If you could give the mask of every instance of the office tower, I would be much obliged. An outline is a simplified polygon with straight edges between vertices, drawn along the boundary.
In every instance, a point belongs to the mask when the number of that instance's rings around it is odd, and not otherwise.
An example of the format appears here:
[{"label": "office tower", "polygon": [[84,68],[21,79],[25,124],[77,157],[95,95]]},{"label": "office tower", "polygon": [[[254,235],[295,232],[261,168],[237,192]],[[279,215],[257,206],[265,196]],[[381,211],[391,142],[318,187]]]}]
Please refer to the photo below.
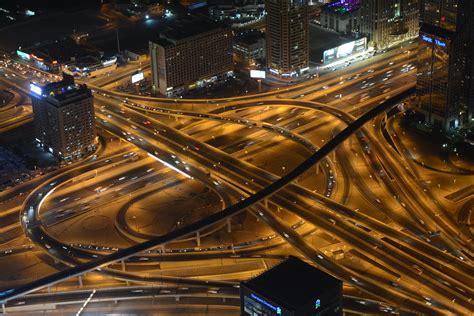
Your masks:
[{"label": "office tower", "polygon": [[233,69],[232,46],[232,33],[231,28],[210,20],[189,16],[179,20],[169,29],[161,33],[158,39],[149,42],[149,46],[152,71],[153,90],[168,96],[181,93],[190,89],[202,86],[231,74]]},{"label": "office tower", "polygon": [[308,19],[308,9],[305,0],[266,0],[265,5],[267,13],[266,20],[266,51],[267,65],[269,72],[278,77],[295,77],[303,75],[307,73],[309,69],[309,42]]},{"label": "office tower", "polygon": [[63,73],[63,80],[59,82],[50,83],[42,87],[34,83],[30,83],[35,126],[35,133],[36,139],[43,149],[64,160],[79,158],[85,154],[95,150],[95,139],[96,137],[93,98],[91,91],[84,85],[76,85],[73,77]]},{"label": "office tower", "polygon": [[240,287],[241,309],[240,315],[245,316],[263,315],[270,316],[304,316],[308,315],[321,316],[333,316],[342,315],[342,281],[339,280],[324,272],[319,270],[295,257],[291,256],[286,260],[260,275],[248,281],[241,282]]},{"label": "office tower", "polygon": [[369,45],[379,49],[383,49],[395,44],[418,36],[419,24],[419,9],[418,0],[361,0],[361,20],[360,25],[361,32],[369,37]]},{"label": "office tower", "polygon": [[417,93],[417,111],[423,115],[426,122],[445,131],[451,129],[461,127],[472,120],[473,100],[472,66],[473,48],[473,28],[472,17],[473,5],[471,0],[422,0],[422,26],[420,32],[420,42],[418,58]]}]

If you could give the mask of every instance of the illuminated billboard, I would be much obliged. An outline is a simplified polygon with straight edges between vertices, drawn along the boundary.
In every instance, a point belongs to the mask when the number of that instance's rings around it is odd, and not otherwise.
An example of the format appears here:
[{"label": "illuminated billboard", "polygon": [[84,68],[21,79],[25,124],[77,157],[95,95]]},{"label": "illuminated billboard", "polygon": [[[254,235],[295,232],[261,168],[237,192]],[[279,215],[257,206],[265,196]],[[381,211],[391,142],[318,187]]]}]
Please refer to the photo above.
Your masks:
[{"label": "illuminated billboard", "polygon": [[41,96],[42,94],[42,88],[34,83],[30,83],[30,91],[37,95]]},{"label": "illuminated billboard", "polygon": [[266,78],[266,74],[265,71],[259,70],[250,70],[250,77],[253,78],[259,78],[264,79]]},{"label": "illuminated billboard", "polygon": [[132,83],[134,83],[138,82],[142,80],[144,80],[144,74],[143,72],[139,72],[139,73],[132,75],[131,80]]},{"label": "illuminated billboard", "polygon": [[323,56],[323,63],[326,64],[348,57],[355,54],[361,53],[365,51],[367,46],[367,39],[366,37],[346,43],[345,43],[337,47],[329,49],[324,51]]},{"label": "illuminated billboard", "polygon": [[105,67],[107,67],[116,63],[117,62],[117,58],[118,57],[114,56],[109,59],[105,60],[102,61],[102,65]]},{"label": "illuminated billboard", "polygon": [[19,50],[16,51],[18,56],[23,59],[26,60],[30,60],[31,58],[30,54],[23,52]]}]

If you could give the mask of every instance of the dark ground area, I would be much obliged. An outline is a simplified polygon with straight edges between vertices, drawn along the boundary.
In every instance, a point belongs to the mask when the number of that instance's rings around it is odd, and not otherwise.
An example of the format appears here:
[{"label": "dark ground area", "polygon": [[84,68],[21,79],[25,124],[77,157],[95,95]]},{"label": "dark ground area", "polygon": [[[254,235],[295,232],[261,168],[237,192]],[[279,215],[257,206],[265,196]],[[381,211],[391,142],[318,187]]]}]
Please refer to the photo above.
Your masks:
[{"label": "dark ground area", "polygon": [[422,119],[415,112],[409,111],[405,117],[401,120],[400,125],[410,132],[422,142],[427,139],[431,139],[435,147],[442,148],[444,143],[448,145],[442,150],[440,150],[438,154],[443,157],[447,158],[454,153],[458,153],[458,155],[464,159],[471,161],[474,160],[474,146],[468,141],[473,134],[473,132],[466,131],[466,129],[457,131],[448,135],[445,133],[437,131],[437,129],[429,130],[420,128],[418,122]]},{"label": "dark ground area", "polygon": [[0,109],[4,106],[8,104],[12,99],[14,96],[11,92],[4,90],[0,90]]},{"label": "dark ground area", "polygon": [[0,135],[0,146],[15,154],[23,160],[26,167],[30,170],[35,170],[35,168],[41,168],[56,167],[58,164],[56,159],[50,154],[45,152],[37,146],[37,144],[33,137],[34,131],[33,123],[29,123],[20,127]]}]

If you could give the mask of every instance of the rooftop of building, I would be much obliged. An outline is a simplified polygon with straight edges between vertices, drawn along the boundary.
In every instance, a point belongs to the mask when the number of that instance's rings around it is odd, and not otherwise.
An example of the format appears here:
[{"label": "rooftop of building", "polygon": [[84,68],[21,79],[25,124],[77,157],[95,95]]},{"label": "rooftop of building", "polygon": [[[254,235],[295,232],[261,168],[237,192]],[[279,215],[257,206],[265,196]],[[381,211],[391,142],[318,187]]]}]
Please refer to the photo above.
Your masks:
[{"label": "rooftop of building", "polygon": [[288,309],[295,309],[306,304],[310,301],[331,289],[337,289],[341,287],[342,281],[341,281],[293,256],[291,256],[287,259],[269,270],[250,280],[243,282],[244,285],[276,303]]},{"label": "rooftop of building", "polygon": [[87,55],[79,58],[77,58],[69,63],[70,65],[74,65],[79,68],[89,67],[101,64],[101,60],[98,58],[94,56]]},{"label": "rooftop of building", "polygon": [[49,83],[41,88],[42,95],[48,98],[52,98],[60,103],[66,100],[70,100],[74,99],[79,96],[91,95],[90,89],[84,84],[79,85],[74,82],[74,77],[63,73],[63,80],[61,81]]},{"label": "rooftop of building", "polygon": [[250,30],[250,31],[238,33],[235,38],[235,42],[240,43],[247,45],[251,45],[256,43],[260,40],[265,38],[265,34],[262,32],[258,30]]},{"label": "rooftop of building", "polygon": [[327,4],[322,7],[324,11],[342,15],[350,13],[357,11],[360,7],[360,0],[338,0]]},{"label": "rooftop of building", "polygon": [[326,29],[320,26],[310,23],[309,31],[310,41],[310,61],[318,62],[324,51],[329,49],[334,48],[357,39],[356,37],[349,35],[345,35],[332,30]]},{"label": "rooftop of building", "polygon": [[69,61],[73,58],[79,58],[91,54],[91,52],[87,50],[83,47],[77,44],[72,40],[68,38],[62,40],[50,41],[36,44],[36,45],[27,48],[23,48],[19,49],[19,50],[32,56],[36,59],[51,62],[55,61],[60,63],[64,63]]},{"label": "rooftop of building", "polygon": [[213,21],[207,18],[194,16],[195,15],[187,15],[185,16],[176,18],[172,24],[168,24],[165,30],[160,33],[159,38],[155,41],[156,43],[164,46],[173,45],[174,43],[184,39],[192,37],[212,30],[226,28],[224,24]]}]

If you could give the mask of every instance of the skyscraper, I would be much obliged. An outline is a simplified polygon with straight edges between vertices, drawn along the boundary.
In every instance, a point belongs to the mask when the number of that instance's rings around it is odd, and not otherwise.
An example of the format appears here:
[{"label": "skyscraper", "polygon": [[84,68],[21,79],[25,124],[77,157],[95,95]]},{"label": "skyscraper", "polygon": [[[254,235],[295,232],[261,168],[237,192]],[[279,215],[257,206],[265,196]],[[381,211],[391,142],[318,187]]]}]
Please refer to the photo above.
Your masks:
[{"label": "skyscraper", "polygon": [[35,126],[35,133],[36,139],[43,148],[61,159],[65,160],[82,157],[82,155],[95,149],[95,139],[96,135],[95,126],[95,121],[92,92],[84,85],[79,85],[75,84],[73,76],[63,74],[63,81],[50,83],[42,87],[32,83],[30,85],[32,96],[32,102]]},{"label": "skyscraper", "polygon": [[361,33],[368,36],[369,40],[369,44],[377,49],[383,49],[392,45],[398,42],[414,38],[418,35],[419,21],[419,9],[418,0],[361,0],[361,19],[360,24]]},{"label": "skyscraper", "polygon": [[417,110],[423,115],[426,122],[444,130],[461,127],[472,119],[473,103],[472,63],[473,51],[473,28],[472,17],[473,5],[471,0],[422,0],[422,7],[419,54],[418,59],[417,94]]},{"label": "skyscraper", "polygon": [[270,73],[279,77],[294,77],[303,75],[309,71],[309,42],[308,19],[308,8],[305,0],[266,0],[265,5],[267,13],[266,20],[266,50],[267,66]]}]

